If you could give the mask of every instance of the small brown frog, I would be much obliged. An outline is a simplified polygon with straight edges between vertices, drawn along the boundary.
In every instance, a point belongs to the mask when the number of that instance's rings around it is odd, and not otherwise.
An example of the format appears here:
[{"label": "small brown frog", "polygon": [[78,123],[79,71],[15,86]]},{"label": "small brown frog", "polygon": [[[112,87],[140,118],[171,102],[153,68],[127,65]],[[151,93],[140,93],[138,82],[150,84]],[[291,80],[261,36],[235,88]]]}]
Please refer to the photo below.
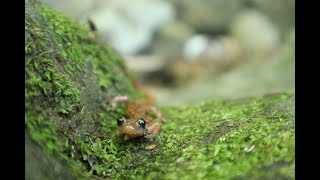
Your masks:
[{"label": "small brown frog", "polygon": [[[127,96],[117,96],[113,97],[111,101],[111,105],[115,108],[118,102],[123,102],[126,106],[126,116],[122,117],[117,120],[119,135],[127,139],[140,137],[144,137],[147,139],[151,140],[157,135],[158,135],[161,130],[161,122],[154,119],[164,120],[164,119],[160,111],[156,109],[153,105],[154,101],[152,97],[144,92],[144,93],[149,98],[140,100],[129,100]],[[152,112],[156,115],[155,119],[151,117],[148,113]],[[140,89],[141,91],[141,86]]]}]

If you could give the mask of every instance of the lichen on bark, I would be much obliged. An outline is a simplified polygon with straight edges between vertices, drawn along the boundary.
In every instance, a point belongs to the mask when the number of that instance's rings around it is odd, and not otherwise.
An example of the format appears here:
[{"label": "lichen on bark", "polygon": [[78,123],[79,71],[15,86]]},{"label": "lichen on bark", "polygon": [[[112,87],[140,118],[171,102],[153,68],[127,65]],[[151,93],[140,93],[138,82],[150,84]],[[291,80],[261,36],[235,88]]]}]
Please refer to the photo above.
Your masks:
[{"label": "lichen on bark", "polygon": [[[280,177],[286,179],[294,179],[294,94],[290,92],[258,97],[219,101],[210,100],[197,104],[174,107],[160,107],[167,120],[163,125],[163,129],[159,136],[152,142],[141,139],[125,142],[118,138],[116,127],[116,119],[124,114],[122,107],[113,111],[106,104],[107,99],[115,95],[127,95],[131,98],[141,98],[142,96],[134,87],[121,57],[107,45],[96,44],[85,25],[81,25],[60,13],[45,7],[32,0],[26,0],[25,49],[26,72],[25,77],[25,97],[26,107],[25,111],[26,139],[26,165],[33,168],[26,168],[26,176],[31,179],[43,178],[52,179],[101,179],[105,178],[122,179],[252,179]],[[151,151],[145,150],[146,145],[157,144],[156,148]],[[34,169],[45,166],[50,168]]]}]

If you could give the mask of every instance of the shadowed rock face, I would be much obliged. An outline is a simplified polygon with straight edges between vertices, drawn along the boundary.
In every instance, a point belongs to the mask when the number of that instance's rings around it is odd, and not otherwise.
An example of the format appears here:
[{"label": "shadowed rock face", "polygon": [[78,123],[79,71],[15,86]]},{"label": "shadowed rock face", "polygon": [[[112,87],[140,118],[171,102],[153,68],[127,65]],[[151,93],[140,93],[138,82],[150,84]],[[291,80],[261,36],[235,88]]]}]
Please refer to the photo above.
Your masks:
[{"label": "shadowed rock face", "polygon": [[53,156],[49,156],[43,152],[43,151],[38,145],[33,142],[27,134],[25,136],[25,179],[29,180],[56,179],[62,180],[64,179],[68,180],[70,179],[74,179],[71,175],[66,166],[62,164]]},{"label": "shadowed rock face", "polygon": [[[124,108],[121,106],[112,112],[106,104],[106,98],[119,94],[126,95],[133,99],[143,97],[133,87],[122,60],[114,51],[107,46],[96,44],[85,27],[74,22],[61,14],[37,4],[33,1],[26,1],[26,23],[25,27],[26,41],[25,49],[26,73],[26,108],[25,112],[26,138],[26,179],[90,179],[97,178],[130,179],[152,178],[159,179],[223,179],[243,178],[247,179],[274,178],[294,179],[294,93],[282,93],[269,96],[217,101],[208,100],[198,104],[161,108],[162,112],[168,121],[163,124],[163,129],[159,136],[152,142],[141,139],[130,141],[123,141],[118,138],[117,131],[116,118],[123,116]],[[158,145],[151,151],[145,150],[145,147],[153,144]]]}]

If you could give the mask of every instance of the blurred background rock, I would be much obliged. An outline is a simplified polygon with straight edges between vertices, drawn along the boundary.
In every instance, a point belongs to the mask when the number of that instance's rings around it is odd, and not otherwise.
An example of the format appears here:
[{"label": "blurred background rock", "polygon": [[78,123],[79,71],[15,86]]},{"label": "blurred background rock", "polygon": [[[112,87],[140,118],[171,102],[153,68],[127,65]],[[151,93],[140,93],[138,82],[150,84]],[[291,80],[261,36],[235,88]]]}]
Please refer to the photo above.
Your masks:
[{"label": "blurred background rock", "polygon": [[109,43],[123,56],[129,67],[136,77],[157,99],[159,104],[172,104],[189,103],[209,98],[233,98],[270,93],[275,91],[294,90],[295,44],[295,0],[200,0],[196,1],[192,0],[86,0],[79,1],[75,0],[40,0],[40,2],[60,11],[86,25],[89,19],[95,24],[98,36],[97,40],[101,43]]}]

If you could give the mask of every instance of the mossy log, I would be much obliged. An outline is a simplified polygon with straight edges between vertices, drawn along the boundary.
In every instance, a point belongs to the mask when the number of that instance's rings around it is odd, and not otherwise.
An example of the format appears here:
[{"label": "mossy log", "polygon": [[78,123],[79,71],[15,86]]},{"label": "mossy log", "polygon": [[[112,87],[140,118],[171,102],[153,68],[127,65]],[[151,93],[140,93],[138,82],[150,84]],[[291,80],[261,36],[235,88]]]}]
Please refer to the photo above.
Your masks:
[{"label": "mossy log", "polygon": [[[127,95],[133,99],[143,98],[142,94],[134,88],[131,78],[121,57],[107,45],[97,44],[91,34],[90,30],[58,12],[47,8],[31,0],[26,0],[25,39],[25,58],[26,64],[25,71],[25,99],[26,104],[25,113],[26,179],[163,179],[294,179],[294,93],[287,92],[266,96],[221,101],[208,100],[199,104],[174,107],[160,107],[167,120],[159,136],[151,142],[143,139],[124,141],[118,138],[116,120],[124,114],[122,106],[115,110],[110,109],[105,101],[109,98],[116,95]],[[146,145],[157,144],[153,150],[145,150]]]}]

